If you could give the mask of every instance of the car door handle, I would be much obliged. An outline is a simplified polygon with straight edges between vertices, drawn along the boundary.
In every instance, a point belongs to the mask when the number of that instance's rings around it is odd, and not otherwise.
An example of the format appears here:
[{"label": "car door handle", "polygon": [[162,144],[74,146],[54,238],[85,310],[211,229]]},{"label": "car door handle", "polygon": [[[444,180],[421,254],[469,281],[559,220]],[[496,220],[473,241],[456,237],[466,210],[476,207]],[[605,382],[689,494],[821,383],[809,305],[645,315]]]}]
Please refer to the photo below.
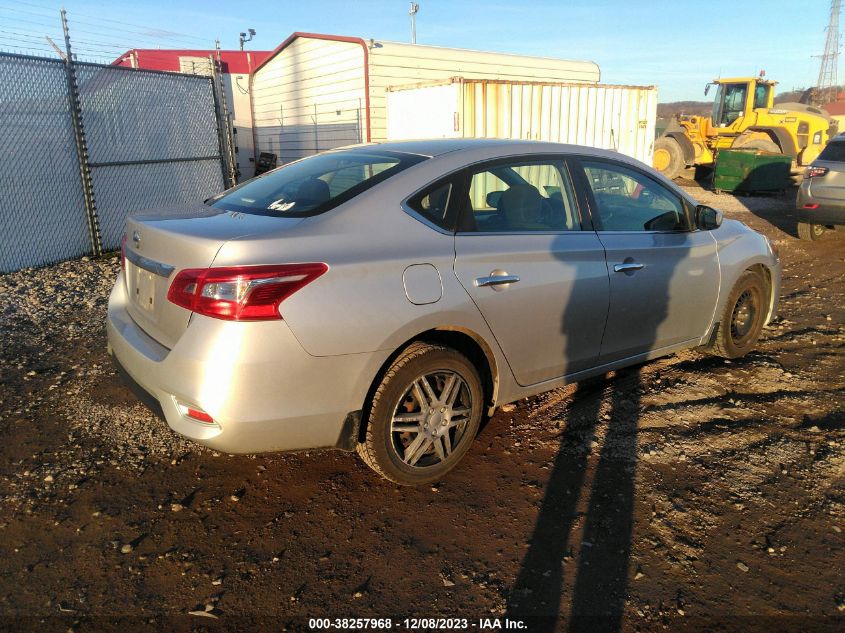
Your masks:
[{"label": "car door handle", "polygon": [[520,277],[516,275],[510,275],[506,274],[496,275],[491,274],[490,276],[475,278],[475,283],[476,287],[499,286],[518,282],[520,281]]},{"label": "car door handle", "polygon": [[617,264],[613,266],[614,272],[632,272],[644,268],[644,264],[633,262],[624,262],[626,263]]}]

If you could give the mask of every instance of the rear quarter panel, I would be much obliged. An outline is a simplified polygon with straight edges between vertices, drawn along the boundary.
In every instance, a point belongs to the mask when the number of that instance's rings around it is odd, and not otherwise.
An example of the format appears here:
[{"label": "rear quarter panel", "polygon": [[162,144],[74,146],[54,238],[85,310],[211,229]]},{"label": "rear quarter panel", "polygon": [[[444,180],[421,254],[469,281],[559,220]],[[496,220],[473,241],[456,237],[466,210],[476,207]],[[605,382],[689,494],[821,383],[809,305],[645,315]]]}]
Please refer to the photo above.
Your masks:
[{"label": "rear quarter panel", "polygon": [[[466,330],[482,340],[494,357],[500,383],[509,384],[512,378],[501,352],[484,320],[454,274],[454,235],[439,232],[406,213],[400,204],[409,194],[437,178],[442,172],[438,169],[423,169],[414,174],[400,174],[332,211],[306,220],[290,230],[233,240],[222,246],[213,266],[319,261],[329,264],[328,272],[284,301],[281,306],[282,316],[303,348],[312,356],[329,356],[387,351],[392,352],[420,333],[436,328]],[[419,305],[408,300],[403,282],[403,273],[410,264],[430,264],[438,270],[443,286],[442,297],[437,302]]]}]

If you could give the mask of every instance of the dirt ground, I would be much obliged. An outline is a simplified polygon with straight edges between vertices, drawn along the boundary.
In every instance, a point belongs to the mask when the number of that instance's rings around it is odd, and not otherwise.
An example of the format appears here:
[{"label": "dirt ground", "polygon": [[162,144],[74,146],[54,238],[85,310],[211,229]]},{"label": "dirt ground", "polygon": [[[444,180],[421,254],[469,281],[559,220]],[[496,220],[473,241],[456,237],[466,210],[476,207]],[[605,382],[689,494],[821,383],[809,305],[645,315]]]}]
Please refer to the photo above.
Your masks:
[{"label": "dirt ground", "polygon": [[[695,189],[692,195],[767,234],[779,246],[785,269],[779,319],[766,329],[758,351],[732,363],[691,351],[503,408],[488,422],[463,464],[440,485],[415,489],[397,487],[377,478],[353,454],[329,451],[251,456],[224,456],[178,439],[120,384],[106,354],[103,322],[108,292],[119,267],[114,257],[0,276],[0,420],[0,630],[309,630],[309,618],[391,617],[394,630],[461,628],[490,631],[508,618],[530,630],[611,631],[844,630],[845,614],[845,231],[810,244],[796,239],[791,198],[737,197]],[[440,616],[453,622],[404,621]],[[367,628],[367,623],[346,622],[346,628]]]}]

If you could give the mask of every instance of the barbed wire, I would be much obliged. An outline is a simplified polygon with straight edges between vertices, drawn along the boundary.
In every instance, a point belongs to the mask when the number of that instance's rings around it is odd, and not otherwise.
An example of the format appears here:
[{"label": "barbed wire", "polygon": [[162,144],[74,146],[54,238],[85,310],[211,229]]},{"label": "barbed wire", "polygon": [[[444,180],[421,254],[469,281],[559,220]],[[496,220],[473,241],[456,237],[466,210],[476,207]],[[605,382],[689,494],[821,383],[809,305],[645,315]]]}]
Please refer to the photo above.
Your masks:
[{"label": "barbed wire", "polygon": [[[71,42],[76,56],[111,60],[132,49],[170,49],[177,48],[211,50],[214,46],[212,42],[201,38],[187,37],[191,42],[186,41],[184,34],[136,25],[147,30],[116,29],[110,26],[96,30],[74,26],[80,20],[74,20],[69,17],[72,38]],[[41,45],[41,41],[48,35],[59,44],[64,40],[59,20],[53,21],[48,20],[49,15],[33,11],[0,5],[1,25],[8,28],[1,29],[5,34],[5,46],[33,50],[45,50],[52,55],[53,51],[49,45]],[[78,39],[72,36],[77,33],[83,33],[85,37]],[[119,33],[112,34],[111,31],[125,31],[126,35]],[[32,46],[36,42],[40,46]],[[97,26],[94,22],[87,23]]]},{"label": "barbed wire", "polygon": [[[209,39],[152,26],[122,21],[81,13],[68,13],[69,22],[73,24],[80,24],[143,36],[145,37],[170,41],[177,40],[189,40],[206,43]],[[30,16],[42,18],[49,18],[57,13],[47,11],[40,7],[38,12],[4,5],[0,5],[0,10],[28,16],[27,18],[17,18],[22,21],[26,20],[34,23],[38,22],[29,19]],[[127,29],[106,25],[110,23],[133,27]],[[16,2],[31,7],[37,6],[28,3]],[[95,34],[100,34],[100,31],[94,31]],[[77,27],[77,31],[83,31]]]}]

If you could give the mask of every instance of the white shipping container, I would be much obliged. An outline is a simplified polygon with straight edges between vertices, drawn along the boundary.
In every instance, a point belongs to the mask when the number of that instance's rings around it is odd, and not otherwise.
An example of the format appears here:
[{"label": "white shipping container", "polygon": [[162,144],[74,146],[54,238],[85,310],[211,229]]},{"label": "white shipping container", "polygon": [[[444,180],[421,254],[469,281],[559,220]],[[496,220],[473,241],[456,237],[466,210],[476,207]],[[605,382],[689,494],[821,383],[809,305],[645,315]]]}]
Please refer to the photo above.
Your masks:
[{"label": "white shipping container", "polygon": [[392,87],[387,89],[387,140],[466,137],[524,139],[575,144],[614,150],[651,165],[655,130],[657,90],[654,86],[637,86],[469,79],[462,77],[454,77],[447,81]]},{"label": "white shipping container", "polygon": [[457,75],[470,79],[498,79],[505,80],[598,83],[601,71],[595,63],[391,42],[351,37],[303,33],[294,33],[278,47],[270,57],[252,73],[250,91],[257,152],[275,153],[282,163],[338,146],[367,141],[384,141],[387,137],[387,87],[419,82],[443,81]]}]

